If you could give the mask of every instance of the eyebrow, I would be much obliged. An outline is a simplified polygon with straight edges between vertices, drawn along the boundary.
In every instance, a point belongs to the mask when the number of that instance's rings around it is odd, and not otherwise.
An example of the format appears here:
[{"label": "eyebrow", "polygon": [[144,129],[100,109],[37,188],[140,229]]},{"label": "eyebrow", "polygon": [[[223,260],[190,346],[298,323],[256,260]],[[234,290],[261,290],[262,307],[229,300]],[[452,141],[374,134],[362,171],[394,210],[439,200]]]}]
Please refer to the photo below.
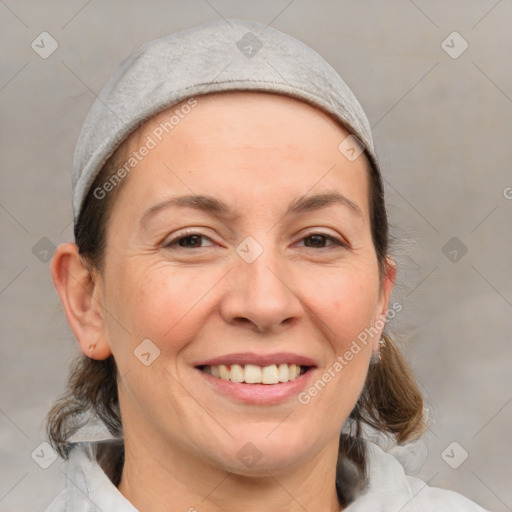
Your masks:
[{"label": "eyebrow", "polygon": [[[158,203],[146,210],[140,220],[140,225],[146,224],[148,220],[162,210],[172,207],[189,207],[221,217],[235,219],[241,215],[235,212],[225,203],[216,198],[206,195],[185,195],[170,198]],[[292,201],[289,205],[283,217],[291,215],[297,215],[327,207],[337,204],[345,206],[351,211],[360,217],[364,218],[361,208],[355,203],[340,193],[334,192],[329,193],[321,193],[309,196],[301,196]]]}]

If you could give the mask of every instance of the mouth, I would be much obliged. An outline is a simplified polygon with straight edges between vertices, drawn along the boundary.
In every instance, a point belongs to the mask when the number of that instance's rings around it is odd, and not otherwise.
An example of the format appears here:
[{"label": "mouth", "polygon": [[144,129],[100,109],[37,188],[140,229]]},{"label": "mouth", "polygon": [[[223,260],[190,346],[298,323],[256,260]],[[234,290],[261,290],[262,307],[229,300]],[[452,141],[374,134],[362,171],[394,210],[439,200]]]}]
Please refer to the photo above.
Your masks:
[{"label": "mouth", "polygon": [[196,368],[205,373],[219,379],[236,383],[274,385],[294,381],[312,369],[314,367],[310,366],[295,364],[281,363],[262,366],[254,364],[230,364],[208,365],[199,365]]},{"label": "mouth", "polygon": [[316,360],[304,355],[288,352],[282,352],[270,354],[259,354],[251,352],[245,352],[221,355],[205,360],[195,361],[193,366],[209,390],[240,403],[256,405],[275,405],[292,400],[316,377],[318,367]]}]

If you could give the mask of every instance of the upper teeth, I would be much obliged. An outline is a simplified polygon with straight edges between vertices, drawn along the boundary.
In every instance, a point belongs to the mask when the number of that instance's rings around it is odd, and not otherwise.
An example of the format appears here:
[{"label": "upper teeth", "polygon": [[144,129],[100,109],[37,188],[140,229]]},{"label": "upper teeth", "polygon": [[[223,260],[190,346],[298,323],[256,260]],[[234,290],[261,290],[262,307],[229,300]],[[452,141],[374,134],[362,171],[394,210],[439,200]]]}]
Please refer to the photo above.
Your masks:
[{"label": "upper teeth", "polygon": [[283,363],[278,365],[275,364],[263,367],[251,364],[241,365],[237,364],[229,365],[221,365],[203,366],[203,371],[212,375],[212,376],[238,383],[251,383],[274,384],[281,382],[285,382],[296,379],[301,374],[301,366],[294,364],[287,364]]}]

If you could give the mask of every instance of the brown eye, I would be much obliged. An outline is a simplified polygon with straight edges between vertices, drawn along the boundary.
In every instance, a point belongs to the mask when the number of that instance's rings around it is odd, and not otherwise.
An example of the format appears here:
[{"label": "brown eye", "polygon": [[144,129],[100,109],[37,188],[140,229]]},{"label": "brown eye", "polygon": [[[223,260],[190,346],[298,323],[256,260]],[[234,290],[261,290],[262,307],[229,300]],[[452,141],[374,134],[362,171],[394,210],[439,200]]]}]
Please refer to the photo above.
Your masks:
[{"label": "brown eye", "polygon": [[192,247],[196,248],[201,246],[201,241],[202,235],[188,235],[190,236],[183,237],[179,239],[178,240],[178,245],[181,247],[188,247],[192,246]]},{"label": "brown eye", "polygon": [[310,241],[310,243],[305,242],[305,246],[309,248],[326,248],[326,242],[331,242],[330,246],[334,245],[341,246],[347,246],[337,239],[333,237],[319,233],[315,233],[301,239],[305,241]]},{"label": "brown eye", "polygon": [[175,248],[196,249],[206,247],[205,245],[201,245],[202,240],[209,240],[211,243],[211,240],[203,234],[194,232],[186,232],[180,234],[164,244],[164,248]]}]

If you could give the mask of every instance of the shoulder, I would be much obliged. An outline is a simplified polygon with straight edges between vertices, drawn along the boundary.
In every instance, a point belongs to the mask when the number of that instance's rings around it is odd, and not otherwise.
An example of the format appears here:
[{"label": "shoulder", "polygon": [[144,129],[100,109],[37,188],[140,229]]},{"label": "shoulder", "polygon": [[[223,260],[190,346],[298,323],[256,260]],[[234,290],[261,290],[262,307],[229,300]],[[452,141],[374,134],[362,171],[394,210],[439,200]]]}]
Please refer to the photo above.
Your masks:
[{"label": "shoulder", "polygon": [[62,490],[45,510],[44,512],[66,512],[67,502],[67,489]]},{"label": "shoulder", "polygon": [[487,512],[482,507],[458,493],[430,486],[420,479],[406,475],[403,467],[393,455],[385,452],[375,444],[367,442],[369,486],[345,511],[350,512],[368,512],[373,510],[381,512],[395,512],[399,510],[403,512]]},{"label": "shoulder", "polygon": [[447,490],[430,486],[420,479],[408,476],[407,481],[411,491],[412,499],[415,503],[415,508],[410,509],[420,512],[438,512],[451,511],[478,512],[487,512],[484,508],[460,494],[454,491]]},{"label": "shoulder", "polygon": [[68,482],[67,489],[62,490],[44,512],[64,512],[68,510],[75,512],[84,512],[90,510],[90,504],[93,503],[97,509],[106,512],[112,511],[121,512],[138,512],[135,508],[127,501],[107,475],[96,459],[98,448],[97,442],[80,442],[73,443],[69,453],[67,477]]}]

